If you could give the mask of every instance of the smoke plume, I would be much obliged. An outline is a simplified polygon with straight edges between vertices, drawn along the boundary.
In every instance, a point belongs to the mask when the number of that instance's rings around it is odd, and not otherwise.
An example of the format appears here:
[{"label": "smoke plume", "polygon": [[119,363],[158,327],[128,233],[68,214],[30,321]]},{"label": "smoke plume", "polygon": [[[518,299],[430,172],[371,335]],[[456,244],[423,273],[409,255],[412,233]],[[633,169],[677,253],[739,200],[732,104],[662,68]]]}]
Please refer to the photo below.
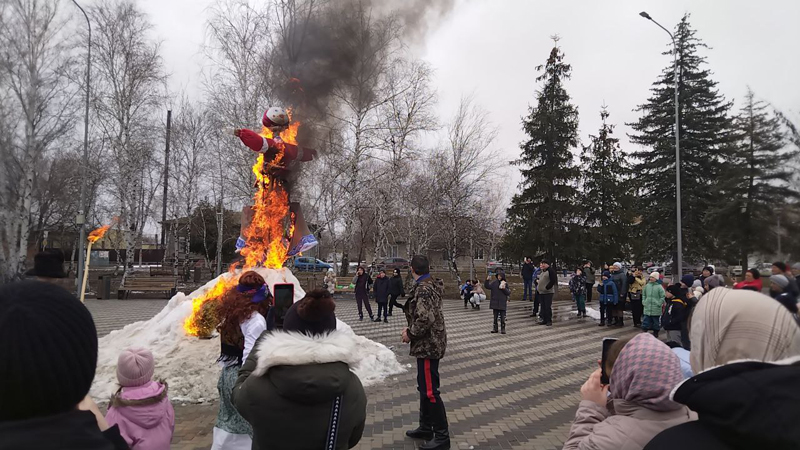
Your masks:
[{"label": "smoke plume", "polygon": [[387,0],[288,0],[277,3],[276,39],[271,62],[270,80],[275,94],[284,105],[292,108],[294,117],[302,122],[298,138],[303,145],[313,145],[316,137],[327,126],[327,119],[346,98],[351,108],[358,109],[370,104],[375,98],[380,76],[401,48],[422,43],[429,28],[439,22],[453,6],[453,0],[406,0],[402,2]]}]

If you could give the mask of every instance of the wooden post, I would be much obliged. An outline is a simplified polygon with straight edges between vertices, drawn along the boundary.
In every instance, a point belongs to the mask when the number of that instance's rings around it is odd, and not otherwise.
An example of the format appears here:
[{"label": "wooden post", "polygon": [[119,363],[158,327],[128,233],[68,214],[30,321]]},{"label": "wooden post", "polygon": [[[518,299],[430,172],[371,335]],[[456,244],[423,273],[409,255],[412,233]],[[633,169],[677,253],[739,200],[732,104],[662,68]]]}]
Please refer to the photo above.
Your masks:
[{"label": "wooden post", "polygon": [[90,260],[90,254],[93,242],[89,241],[87,246],[87,250],[85,260],[85,265],[83,273],[83,277],[81,290],[80,297],[80,301],[84,304],[85,293],[87,282],[89,270]]}]

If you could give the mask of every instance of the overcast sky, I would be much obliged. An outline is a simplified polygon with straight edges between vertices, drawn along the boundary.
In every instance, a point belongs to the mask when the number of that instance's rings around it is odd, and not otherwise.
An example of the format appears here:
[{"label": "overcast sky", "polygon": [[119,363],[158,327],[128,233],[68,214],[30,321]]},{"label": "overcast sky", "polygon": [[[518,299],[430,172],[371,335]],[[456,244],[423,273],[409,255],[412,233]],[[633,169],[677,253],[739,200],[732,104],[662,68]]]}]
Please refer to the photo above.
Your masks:
[{"label": "overcast sky", "polygon": [[[493,151],[507,161],[519,156],[518,144],[524,139],[519,120],[534,101],[536,66],[544,63],[552,46],[551,35],[557,34],[562,38],[559,43],[573,69],[572,79],[565,85],[580,113],[580,137],[584,144],[600,125],[599,110],[603,102],[609,107],[611,122],[618,124],[616,132],[627,149],[632,149],[624,135],[631,130],[624,123],[636,120],[638,116],[633,109],[648,98],[649,87],[669,61],[669,56],[661,55],[670,42],[666,32],[637,15],[644,10],[671,31],[686,11],[692,14],[691,23],[700,39],[712,48],[702,51],[724,97],[739,102],[749,85],[756,95],[800,119],[800,0],[740,0],[692,1],[619,0],[609,1],[457,0],[454,8],[429,30],[426,41],[414,51],[435,69],[435,84],[439,97],[438,109],[441,117],[451,116],[461,96],[471,94],[486,111],[486,118],[498,126],[500,132]],[[209,0],[137,0],[155,25],[155,33],[163,42],[163,55],[173,90],[186,89],[194,98],[200,98],[199,74],[204,62],[200,52]]]}]

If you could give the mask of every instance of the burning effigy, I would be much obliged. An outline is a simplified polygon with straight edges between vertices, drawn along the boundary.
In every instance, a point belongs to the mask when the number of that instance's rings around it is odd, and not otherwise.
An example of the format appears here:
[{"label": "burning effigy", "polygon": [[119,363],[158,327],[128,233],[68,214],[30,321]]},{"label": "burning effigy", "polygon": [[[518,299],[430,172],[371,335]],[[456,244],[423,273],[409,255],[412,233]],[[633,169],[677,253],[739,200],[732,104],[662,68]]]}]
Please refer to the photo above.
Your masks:
[{"label": "burning effigy", "polygon": [[[149,320],[133,323],[100,339],[97,371],[90,395],[102,402],[117,388],[116,371],[117,358],[122,350],[132,347],[147,347],[154,355],[156,376],[164,379],[169,385],[171,399],[179,401],[200,402],[218,399],[217,384],[221,368],[217,364],[220,346],[217,328],[220,322],[217,312],[227,292],[236,289],[241,275],[249,271],[256,271],[264,280],[268,291],[274,293],[276,288],[291,286],[291,301],[296,302],[304,297],[305,293],[291,270],[283,266],[288,257],[300,254],[317,245],[317,241],[309,230],[299,204],[290,201],[291,186],[298,163],[312,161],[317,152],[296,144],[300,123],[291,121],[290,113],[280,108],[269,108],[262,118],[263,130],[259,133],[246,129],[236,129],[235,134],[247,147],[259,154],[253,168],[256,181],[252,205],[243,209],[241,235],[237,243],[237,250],[241,257],[229,270],[188,295],[181,292],[175,295],[160,313]],[[404,371],[391,349],[361,336],[355,336],[362,359],[351,368],[365,385],[377,383],[389,375]],[[337,329],[355,334],[347,324],[337,320]]]}]

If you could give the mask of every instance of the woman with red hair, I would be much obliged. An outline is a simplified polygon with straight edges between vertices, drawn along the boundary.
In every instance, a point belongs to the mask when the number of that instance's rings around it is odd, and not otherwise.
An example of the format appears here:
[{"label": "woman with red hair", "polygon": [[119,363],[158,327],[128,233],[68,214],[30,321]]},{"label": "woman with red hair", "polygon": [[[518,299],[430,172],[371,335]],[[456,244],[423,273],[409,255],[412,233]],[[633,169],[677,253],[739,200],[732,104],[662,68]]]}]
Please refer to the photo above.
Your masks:
[{"label": "woman with red hair", "polygon": [[254,271],[248,271],[241,275],[237,286],[223,295],[217,310],[220,323],[217,329],[220,333],[221,351],[218,361],[222,367],[218,384],[220,399],[220,406],[215,426],[213,430],[213,450],[245,449],[249,450],[252,446],[252,427],[238,412],[231,401],[231,393],[243,361],[246,360],[256,341],[267,328],[266,316],[270,306],[272,297],[263,277]]}]

